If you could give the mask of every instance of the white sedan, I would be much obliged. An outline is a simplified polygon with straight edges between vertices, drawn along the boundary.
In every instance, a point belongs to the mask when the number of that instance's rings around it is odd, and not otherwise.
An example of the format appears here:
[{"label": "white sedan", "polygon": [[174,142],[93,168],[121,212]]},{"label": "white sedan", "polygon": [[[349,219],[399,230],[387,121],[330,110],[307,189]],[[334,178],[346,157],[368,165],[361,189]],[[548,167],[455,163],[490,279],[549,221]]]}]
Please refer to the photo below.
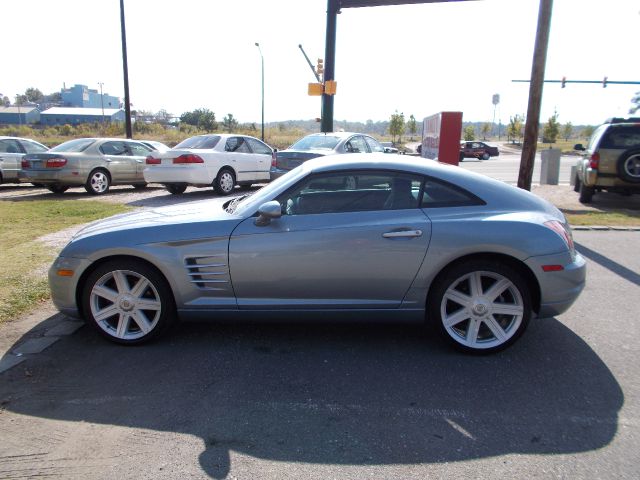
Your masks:
[{"label": "white sedan", "polygon": [[171,194],[182,194],[189,185],[200,187],[212,186],[219,195],[227,195],[233,191],[235,185],[249,186],[253,183],[269,182],[270,178],[270,169],[274,151],[267,145],[254,137],[229,134],[216,134],[212,135],[200,135],[186,139],[167,152],[153,152],[146,160],[146,167],[143,173],[146,182],[163,184]]}]

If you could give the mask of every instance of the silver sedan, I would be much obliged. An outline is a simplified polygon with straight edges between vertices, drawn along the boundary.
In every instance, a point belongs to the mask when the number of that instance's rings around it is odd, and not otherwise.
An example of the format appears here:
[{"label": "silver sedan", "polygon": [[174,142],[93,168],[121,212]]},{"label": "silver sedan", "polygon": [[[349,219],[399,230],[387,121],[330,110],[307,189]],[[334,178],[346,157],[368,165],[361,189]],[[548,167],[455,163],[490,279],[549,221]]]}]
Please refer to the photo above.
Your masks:
[{"label": "silver sedan", "polygon": [[25,154],[46,152],[49,148],[35,141],[25,138],[0,136],[0,184],[5,183],[19,183],[19,172],[21,168],[21,162],[22,158]]},{"label": "silver sedan", "polygon": [[426,321],[435,325],[444,338],[460,349],[473,352],[492,352],[509,346],[524,333],[530,318],[562,314],[573,303],[585,285],[585,260],[575,251],[569,224],[555,207],[530,193],[463,169],[420,159],[391,159],[385,154],[353,155],[310,160],[252,195],[231,200],[218,199],[121,215],[90,225],[75,236],[52,265],[49,279],[55,305],[67,315],[83,317],[109,340],[125,344],[141,343],[157,336],[177,320],[271,317],[301,321],[315,317],[382,319],[388,321]]},{"label": "silver sedan", "polygon": [[153,152],[152,148],[138,141],[116,138],[82,138],[65,142],[44,153],[24,155],[19,176],[23,181],[41,184],[47,187],[51,192],[59,194],[74,186],[84,186],[88,193],[96,195],[107,193],[111,185],[130,184],[137,188],[142,188],[146,186],[143,174],[145,158]]}]

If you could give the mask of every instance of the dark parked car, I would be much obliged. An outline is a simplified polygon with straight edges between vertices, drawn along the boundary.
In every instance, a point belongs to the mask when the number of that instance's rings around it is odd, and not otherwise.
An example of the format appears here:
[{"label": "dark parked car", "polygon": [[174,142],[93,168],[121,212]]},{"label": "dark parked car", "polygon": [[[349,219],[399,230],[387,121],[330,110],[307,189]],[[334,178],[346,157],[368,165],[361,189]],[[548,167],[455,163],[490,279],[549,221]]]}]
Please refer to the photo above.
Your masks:
[{"label": "dark parked car", "polygon": [[466,170],[408,157],[393,158],[380,153],[333,156],[311,160],[251,195],[134,212],[93,223],[75,235],[60,254],[48,273],[54,304],[65,314],[84,317],[100,334],[117,343],[134,344],[155,338],[177,319],[243,319],[273,317],[296,320],[365,318],[389,321],[431,322],[455,347],[472,352],[492,352],[506,347],[520,338],[531,318],[559,315],[570,307],[585,285],[585,260],[574,248],[571,230],[560,210],[529,192]]},{"label": "dark parked car", "polygon": [[482,142],[474,141],[470,141],[466,142],[462,142],[460,148],[460,162],[465,158],[474,158],[486,160],[493,156],[499,156],[499,152],[497,146],[492,146]]},{"label": "dark parked car", "polygon": [[272,181],[308,160],[317,157],[345,153],[386,153],[386,149],[376,140],[368,135],[345,132],[336,132],[332,133],[321,133],[308,135],[299,140],[287,149],[277,152],[271,166],[270,177]]},{"label": "dark parked car", "polygon": [[640,118],[612,118],[595,130],[586,148],[581,144],[575,145],[574,149],[583,152],[582,158],[578,161],[574,189],[580,193],[579,200],[583,203],[590,203],[595,192],[604,191],[615,192],[623,194],[635,194],[640,193]]}]

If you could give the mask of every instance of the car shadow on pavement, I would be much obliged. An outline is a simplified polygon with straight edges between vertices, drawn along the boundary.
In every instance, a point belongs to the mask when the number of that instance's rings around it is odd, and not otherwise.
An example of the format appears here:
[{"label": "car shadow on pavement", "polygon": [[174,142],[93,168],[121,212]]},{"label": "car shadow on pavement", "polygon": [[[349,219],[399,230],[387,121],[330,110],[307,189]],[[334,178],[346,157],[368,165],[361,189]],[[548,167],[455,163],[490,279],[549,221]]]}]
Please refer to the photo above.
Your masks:
[{"label": "car shadow on pavement", "polygon": [[[387,465],[455,462],[511,454],[566,454],[596,450],[610,444],[616,433],[623,394],[614,376],[590,346],[556,319],[535,319],[523,339],[507,351],[492,356],[470,356],[455,352],[419,327],[402,325],[182,324],[162,340],[142,347],[122,347],[103,340],[88,326],[0,376],[0,403],[6,412],[59,422],[102,424],[194,435],[202,439],[203,449],[195,454],[202,470],[215,479],[234,473],[231,459],[234,452],[265,460],[328,465]],[[172,449],[158,445],[166,461],[171,461]],[[99,425],[92,449],[99,450]]]},{"label": "car shadow on pavement", "polygon": [[575,241],[575,246],[579,253],[585,257],[597,263],[603,267],[618,275],[628,281],[640,287],[640,274],[587,247]]}]

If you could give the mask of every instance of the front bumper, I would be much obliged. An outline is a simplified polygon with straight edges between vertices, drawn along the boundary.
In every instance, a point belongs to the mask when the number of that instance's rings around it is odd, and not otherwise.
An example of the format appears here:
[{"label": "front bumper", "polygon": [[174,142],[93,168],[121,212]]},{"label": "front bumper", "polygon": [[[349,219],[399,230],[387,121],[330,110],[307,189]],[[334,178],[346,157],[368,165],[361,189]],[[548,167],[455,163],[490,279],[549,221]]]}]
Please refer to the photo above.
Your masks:
[{"label": "front bumper", "polygon": [[[575,258],[571,258],[569,252],[560,254],[531,257],[525,261],[538,280],[540,288],[540,309],[537,316],[544,318],[550,317],[564,313],[576,300],[584,288],[586,279],[586,260],[576,251]],[[544,272],[543,265],[562,265],[564,270]]]},{"label": "front bumper", "polygon": [[[62,257],[58,257],[51,266],[48,273],[48,278],[53,302],[57,309],[64,314],[72,317],[81,318],[82,316],[76,295],[79,280],[82,275],[90,264],[89,259],[83,259]],[[73,276],[61,276],[56,273],[60,270],[69,270],[73,271]]]}]

